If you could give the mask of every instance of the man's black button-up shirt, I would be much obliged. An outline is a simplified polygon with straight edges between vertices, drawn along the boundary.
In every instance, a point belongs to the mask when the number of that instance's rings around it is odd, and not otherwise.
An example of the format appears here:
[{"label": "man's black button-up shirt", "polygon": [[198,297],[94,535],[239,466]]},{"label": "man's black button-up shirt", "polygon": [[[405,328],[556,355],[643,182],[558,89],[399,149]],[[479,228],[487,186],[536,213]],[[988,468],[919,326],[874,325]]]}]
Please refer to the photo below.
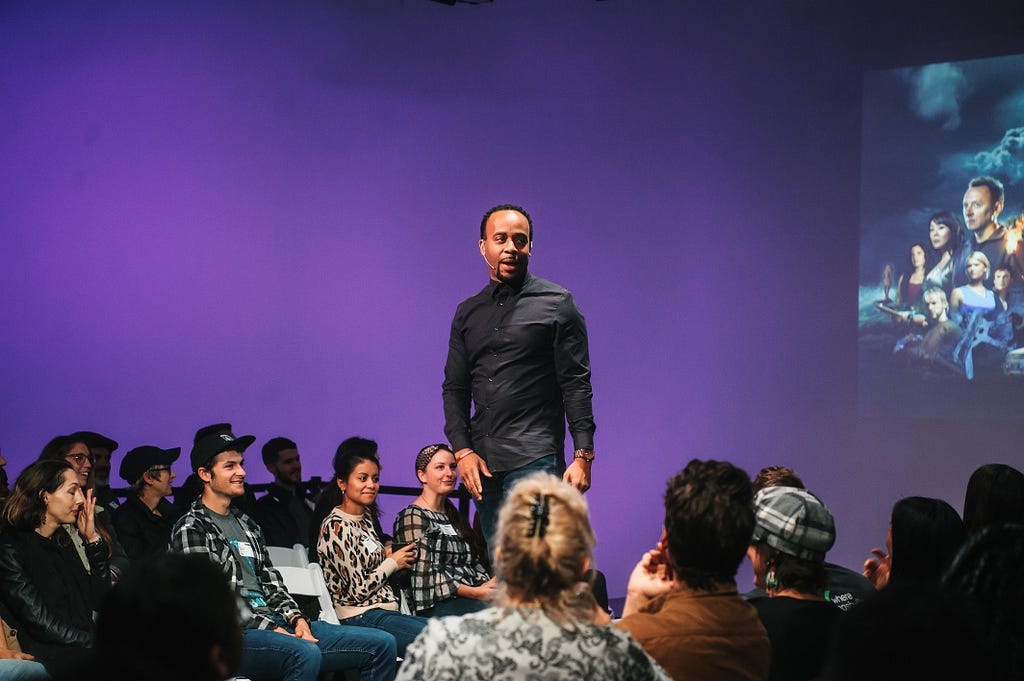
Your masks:
[{"label": "man's black button-up shirt", "polygon": [[[594,423],[587,333],[584,319],[567,289],[529,274],[518,291],[503,283],[493,282],[458,306],[452,324],[443,390],[446,435],[455,451],[469,447],[482,457],[493,472],[513,470],[545,455],[563,454],[566,421],[576,448],[593,448]],[[475,410],[470,419],[470,400]]]}]

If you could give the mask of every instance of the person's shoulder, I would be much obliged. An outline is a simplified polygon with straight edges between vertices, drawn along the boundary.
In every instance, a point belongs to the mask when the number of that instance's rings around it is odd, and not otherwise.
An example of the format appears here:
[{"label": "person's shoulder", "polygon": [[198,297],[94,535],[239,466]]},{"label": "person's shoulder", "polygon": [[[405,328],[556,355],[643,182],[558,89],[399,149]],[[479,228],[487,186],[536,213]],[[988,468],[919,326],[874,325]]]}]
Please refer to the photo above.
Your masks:
[{"label": "person's shoulder", "polygon": [[572,296],[571,292],[563,286],[552,281],[530,274],[524,284],[523,290],[530,293],[542,293]]},{"label": "person's shoulder", "polygon": [[426,510],[415,504],[409,504],[398,512],[397,517],[414,516],[427,518]]}]

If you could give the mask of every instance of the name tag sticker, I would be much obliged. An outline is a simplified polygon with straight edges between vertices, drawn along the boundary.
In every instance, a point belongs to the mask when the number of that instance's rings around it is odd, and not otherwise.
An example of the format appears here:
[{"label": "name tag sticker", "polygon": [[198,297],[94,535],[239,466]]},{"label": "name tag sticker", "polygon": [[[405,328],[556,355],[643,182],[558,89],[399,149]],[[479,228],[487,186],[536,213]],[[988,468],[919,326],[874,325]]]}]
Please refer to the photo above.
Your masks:
[{"label": "name tag sticker", "polygon": [[444,524],[440,526],[442,534],[450,536],[457,536],[457,532],[451,524]]},{"label": "name tag sticker", "polygon": [[253,548],[249,542],[243,541],[238,541],[237,546],[240,555],[244,558],[254,558],[255,554]]},{"label": "name tag sticker", "polygon": [[380,545],[377,541],[370,537],[365,537],[363,541],[363,545],[365,549],[369,552],[375,552],[380,549]]}]

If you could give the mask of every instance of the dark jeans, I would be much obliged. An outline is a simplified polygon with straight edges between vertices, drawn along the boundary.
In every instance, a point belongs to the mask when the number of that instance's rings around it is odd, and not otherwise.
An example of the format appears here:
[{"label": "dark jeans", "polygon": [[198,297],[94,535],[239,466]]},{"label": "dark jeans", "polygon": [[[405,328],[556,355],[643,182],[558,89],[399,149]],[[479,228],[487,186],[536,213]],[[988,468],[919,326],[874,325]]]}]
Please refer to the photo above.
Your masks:
[{"label": "dark jeans", "polygon": [[373,608],[359,615],[341,620],[340,624],[346,626],[367,627],[387,632],[393,636],[397,645],[397,655],[404,658],[406,649],[418,635],[427,624],[427,620],[421,617],[406,615],[401,612],[377,608]]},{"label": "dark jeans", "polygon": [[455,596],[436,603],[433,607],[419,611],[419,615],[423,617],[431,617],[460,616],[485,609],[491,606],[485,601],[474,599]]},{"label": "dark jeans", "polygon": [[383,631],[358,627],[333,625],[322,621],[310,621],[310,630],[317,643],[269,630],[248,629],[244,632],[243,655],[240,674],[256,681],[275,679],[286,681],[316,681],[320,671],[337,671],[356,668],[361,670],[360,681],[390,681],[396,674],[396,646],[394,637]]},{"label": "dark jeans", "polygon": [[495,473],[489,478],[481,474],[481,489],[482,499],[475,502],[484,536],[492,557],[495,546],[494,539],[500,508],[507,494],[518,481],[536,472],[547,472],[561,477],[565,470],[564,457],[560,454],[552,454],[532,461],[517,469]]}]

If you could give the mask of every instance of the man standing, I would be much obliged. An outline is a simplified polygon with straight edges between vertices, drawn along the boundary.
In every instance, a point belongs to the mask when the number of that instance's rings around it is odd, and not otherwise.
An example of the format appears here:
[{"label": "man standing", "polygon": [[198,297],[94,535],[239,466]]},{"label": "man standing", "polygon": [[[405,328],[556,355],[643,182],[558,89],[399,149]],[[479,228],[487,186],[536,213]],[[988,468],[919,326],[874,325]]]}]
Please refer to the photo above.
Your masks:
[{"label": "man standing", "polygon": [[[489,209],[481,221],[479,248],[489,270],[490,282],[483,290],[459,304],[452,323],[443,390],[445,432],[454,449],[463,482],[475,499],[485,537],[490,545],[503,497],[518,479],[539,470],[561,474],[564,480],[583,492],[589,488],[594,455],[591,374],[585,321],[568,290],[527,273],[532,244],[532,219],[522,207],[505,204]],[[566,421],[574,443],[574,459],[566,470],[564,458],[564,438]],[[476,405],[471,419],[470,401]]]},{"label": "man standing", "polygon": [[359,667],[362,680],[392,679],[395,673],[396,645],[394,636],[372,628],[334,625],[321,621],[307,622],[285,587],[280,575],[271,564],[261,530],[249,517],[230,504],[233,499],[244,494],[243,452],[256,439],[252,436],[237,438],[223,433],[208,435],[197,442],[191,453],[192,467],[203,485],[201,494],[175,526],[171,538],[171,549],[178,552],[204,554],[224,568],[232,586],[248,605],[240,674],[255,680],[314,681],[320,672]]},{"label": "man standing", "polygon": [[302,484],[302,466],[296,443],[288,438],[276,437],[266,442],[262,449],[262,460],[267,469],[274,476],[274,481],[268,488],[266,495],[257,500],[254,510],[254,518],[263,530],[266,542],[272,546],[291,547],[296,544],[306,545],[308,540],[308,530],[315,503]]}]

